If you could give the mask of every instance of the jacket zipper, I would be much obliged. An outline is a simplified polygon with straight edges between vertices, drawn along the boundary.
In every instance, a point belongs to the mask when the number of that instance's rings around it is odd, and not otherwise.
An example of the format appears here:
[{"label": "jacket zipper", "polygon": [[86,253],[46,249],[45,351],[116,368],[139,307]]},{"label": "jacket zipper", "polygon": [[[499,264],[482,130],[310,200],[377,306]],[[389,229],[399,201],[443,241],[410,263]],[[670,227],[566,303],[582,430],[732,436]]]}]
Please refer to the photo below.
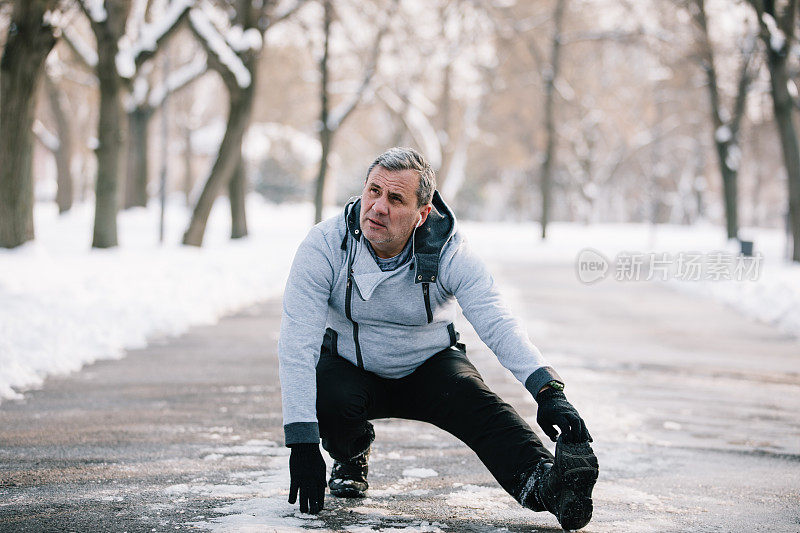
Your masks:
[{"label": "jacket zipper", "polygon": [[428,324],[432,322],[433,318],[430,301],[429,287],[429,283],[422,283],[422,288]]},{"label": "jacket zipper", "polygon": [[358,335],[358,323],[353,320],[351,314],[352,283],[352,269],[348,269],[348,276],[345,306],[346,315],[353,325],[353,335],[355,346],[356,357],[359,368],[364,369],[363,361],[360,346]]}]

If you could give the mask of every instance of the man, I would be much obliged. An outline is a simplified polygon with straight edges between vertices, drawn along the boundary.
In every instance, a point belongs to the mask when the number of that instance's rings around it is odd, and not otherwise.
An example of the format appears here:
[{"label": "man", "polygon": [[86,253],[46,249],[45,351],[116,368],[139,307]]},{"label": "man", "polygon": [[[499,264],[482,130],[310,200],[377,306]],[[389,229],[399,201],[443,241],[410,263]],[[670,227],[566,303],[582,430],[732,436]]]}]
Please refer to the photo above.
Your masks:
[{"label": "man", "polygon": [[[325,466],[319,448],[319,440],[335,461],[328,485],[333,496],[362,497],[367,490],[368,455],[375,435],[370,419],[396,417],[430,422],[453,434],[472,448],[505,490],[531,510],[553,512],[564,529],[578,529],[590,521],[592,510],[591,493],[598,474],[598,463],[589,444],[591,438],[580,416],[563,394],[563,382],[530,341],[519,321],[507,311],[484,264],[470,252],[456,226],[455,218],[436,190],[434,171],[419,153],[409,148],[393,148],[380,155],[369,168],[361,198],[346,205],[344,213],[314,226],[298,249],[285,289],[279,347],[285,438],[290,449],[290,503],[295,503],[299,491],[301,512],[319,513],[324,504]],[[552,456],[519,415],[488,388],[469,360],[453,325],[457,302],[481,338],[538,402],[537,422],[556,444],[556,456]]]}]

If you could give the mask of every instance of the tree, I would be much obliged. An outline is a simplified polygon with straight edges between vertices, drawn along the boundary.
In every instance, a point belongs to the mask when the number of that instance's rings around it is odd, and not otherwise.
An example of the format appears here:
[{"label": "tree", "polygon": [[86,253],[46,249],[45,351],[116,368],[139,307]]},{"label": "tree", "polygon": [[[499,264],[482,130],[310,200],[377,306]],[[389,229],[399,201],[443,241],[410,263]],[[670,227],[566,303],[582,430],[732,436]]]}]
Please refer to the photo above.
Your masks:
[{"label": "tree", "polygon": [[321,222],[328,165],[328,158],[330,154],[334,137],[339,129],[359,104],[363,98],[377,69],[381,45],[389,21],[397,6],[397,0],[392,0],[390,11],[387,15],[384,24],[376,30],[375,38],[369,50],[369,57],[357,89],[349,98],[334,109],[330,110],[330,87],[329,56],[332,24],[334,20],[334,8],[331,0],[323,0],[323,33],[324,37],[322,54],[319,65],[321,83],[320,88],[320,117],[319,134],[321,149],[321,156],[315,191],[315,223]]},{"label": "tree", "polygon": [[[157,22],[143,27],[137,39],[130,39],[133,43],[120,49],[119,44],[126,31],[132,0],[116,0],[108,3],[103,0],[80,0],[80,5],[90,22],[97,44],[96,56],[88,57],[86,53],[78,53],[90,66],[94,66],[100,89],[100,110],[98,124],[97,168],[94,229],[92,247],[103,248],[117,246],[117,233],[118,191],[120,178],[123,174],[123,163],[126,146],[126,118],[122,104],[122,94],[132,89],[131,81],[145,62],[156,54],[159,47],[174,33],[192,5],[192,0],[173,0]],[[74,51],[80,50],[72,38],[68,38]]]},{"label": "tree", "polygon": [[19,0],[14,3],[9,33],[0,64],[0,247],[11,248],[18,246],[34,238],[32,157],[34,138],[32,130],[37,89],[44,72],[45,60],[56,42],[53,26],[48,13],[56,7],[57,0]]},{"label": "tree", "polygon": [[706,74],[715,147],[722,179],[723,201],[725,211],[727,238],[733,239],[738,237],[739,222],[737,192],[738,187],[737,182],[741,151],[739,147],[740,128],[746,107],[746,101],[749,88],[753,75],[752,60],[755,48],[755,42],[750,42],[744,46],[733,105],[730,112],[723,104],[720,92],[714,47],[709,36],[708,23],[705,4],[705,0],[694,0],[693,13],[698,32],[699,59],[702,68]]},{"label": "tree", "polygon": [[223,187],[228,186],[232,199],[230,203],[232,211],[232,239],[247,235],[246,220],[244,213],[245,176],[240,164],[243,137],[249,122],[254,99],[257,70],[265,32],[276,23],[286,18],[303,4],[299,0],[290,10],[281,14],[275,14],[276,0],[264,0],[260,2],[236,1],[231,12],[230,26],[221,32],[201,9],[192,9],[189,16],[190,28],[206,51],[210,68],[219,74],[228,91],[229,99],[226,129],[210,174],[196,203],[187,229],[184,234],[183,245],[201,246],[206,226],[214,201]]},{"label": "tree", "polygon": [[97,53],[96,74],[99,82],[100,96],[100,108],[97,135],[99,143],[96,150],[97,160],[97,173],[95,185],[95,211],[92,248],[105,248],[117,246],[118,183],[122,170],[122,157],[125,139],[124,134],[125,129],[121,98],[124,85],[117,71],[116,58],[119,50],[118,43],[123,35],[131,5],[131,0],[120,0],[112,2],[93,2],[82,0],[80,4],[90,21],[97,43]]},{"label": "tree", "polygon": [[167,97],[202,76],[207,70],[205,53],[201,52],[194,59],[170,73],[165,83],[153,85],[147,79],[147,73],[138,73],[133,85],[139,89],[134,91],[126,110],[127,114],[129,147],[127,153],[127,168],[125,184],[124,208],[147,206],[148,163],[149,155],[148,129],[151,120],[157,110],[161,109]]},{"label": "tree", "polygon": [[787,178],[789,206],[789,223],[792,235],[792,260],[800,263],[800,150],[796,128],[793,122],[794,99],[790,91],[791,80],[788,67],[790,51],[795,44],[797,20],[798,0],[788,0],[782,3],[782,9],[777,9],[775,0],[750,0],[758,16],[761,37],[764,43],[770,76],[770,83],[774,116],[779,135]]}]

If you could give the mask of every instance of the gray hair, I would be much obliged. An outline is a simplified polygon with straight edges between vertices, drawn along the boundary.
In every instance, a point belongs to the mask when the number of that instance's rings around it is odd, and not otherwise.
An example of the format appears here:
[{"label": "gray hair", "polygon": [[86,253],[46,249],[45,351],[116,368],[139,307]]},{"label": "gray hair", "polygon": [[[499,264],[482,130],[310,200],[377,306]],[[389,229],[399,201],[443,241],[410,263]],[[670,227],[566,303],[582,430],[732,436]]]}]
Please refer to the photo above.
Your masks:
[{"label": "gray hair", "polygon": [[421,154],[412,148],[404,147],[393,147],[384,152],[375,159],[370,166],[367,172],[367,179],[375,166],[380,166],[385,169],[390,171],[415,170],[419,177],[419,184],[416,193],[417,197],[418,207],[428,204],[432,201],[433,194],[436,187],[436,179],[434,170]]}]

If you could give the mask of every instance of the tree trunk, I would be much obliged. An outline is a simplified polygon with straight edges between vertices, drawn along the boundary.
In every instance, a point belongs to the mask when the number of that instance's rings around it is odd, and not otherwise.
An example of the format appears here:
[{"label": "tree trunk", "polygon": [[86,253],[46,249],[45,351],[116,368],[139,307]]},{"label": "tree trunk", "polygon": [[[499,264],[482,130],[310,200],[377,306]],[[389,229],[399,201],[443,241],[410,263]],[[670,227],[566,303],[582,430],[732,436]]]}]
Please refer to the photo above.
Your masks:
[{"label": "tree trunk", "polygon": [[12,248],[34,238],[32,157],[34,141],[33,126],[37,86],[43,74],[45,59],[56,42],[51,25],[43,23],[44,13],[55,6],[53,0],[30,0],[23,2],[15,2],[11,25],[0,65],[0,247]]},{"label": "tree trunk", "polygon": [[229,87],[230,97],[229,115],[224,136],[209,177],[193,211],[191,220],[183,238],[183,245],[201,246],[208,218],[215,200],[222,188],[230,182],[241,157],[242,140],[250,118],[254,91],[254,82],[244,89]]},{"label": "tree trunk", "polygon": [[726,219],[726,230],[728,239],[734,239],[738,238],[738,187],[737,180],[738,172],[730,166],[728,162],[730,143],[724,143],[715,141],[719,162],[719,166],[722,177],[724,207]]},{"label": "tree trunk", "polygon": [[102,44],[98,43],[98,74],[100,90],[100,109],[98,126],[97,173],[95,188],[95,198],[96,204],[92,248],[105,248],[117,246],[118,184],[122,169],[122,155],[124,138],[123,125],[124,117],[120,96],[121,88],[115,65],[116,43],[112,38]]},{"label": "tree trunk", "polygon": [[239,161],[229,185],[229,198],[230,202],[232,223],[231,238],[234,239],[245,237],[248,235],[246,219],[245,204],[247,185],[243,159],[240,154]]},{"label": "tree trunk", "polygon": [[183,190],[187,207],[189,204],[190,206],[192,192],[194,183],[192,165],[191,131],[191,129],[187,126],[183,126],[182,130],[184,137],[184,169]]},{"label": "tree trunk", "polygon": [[738,171],[729,161],[732,149],[738,148],[740,123],[745,111],[745,104],[750,82],[749,66],[752,50],[745,52],[738,82],[733,115],[730,119],[723,120],[723,112],[716,72],[716,64],[713,46],[710,40],[704,0],[696,0],[696,20],[700,30],[701,50],[709,95],[714,140],[722,182],[723,204],[725,209],[727,238],[732,239],[738,238]]},{"label": "tree trunk", "polygon": [[792,260],[800,263],[800,152],[797,134],[792,118],[793,102],[787,86],[789,79],[786,57],[772,51],[767,42],[773,104],[775,118],[780,138],[786,170],[789,196],[789,221],[792,231]]},{"label": "tree trunk", "polygon": [[320,88],[320,134],[321,156],[316,184],[315,199],[315,224],[321,222],[324,203],[325,182],[328,164],[328,157],[333,133],[328,126],[329,112],[328,67],[330,32],[333,15],[333,9],[330,1],[324,1],[324,12],[323,27],[324,33],[323,54],[320,60],[321,83]]},{"label": "tree trunk", "polygon": [[148,162],[149,158],[148,147],[148,126],[154,110],[147,108],[137,108],[127,114],[129,136],[128,140],[127,165],[124,207],[146,207],[148,199],[147,187],[148,181]]},{"label": "tree trunk", "polygon": [[92,28],[97,41],[98,61],[96,69],[100,92],[100,105],[98,125],[97,170],[95,189],[95,215],[92,248],[105,248],[117,246],[117,216],[119,204],[119,182],[123,169],[123,154],[125,147],[125,115],[121,104],[122,80],[118,74],[116,66],[116,57],[118,50],[118,41],[124,30],[130,8],[130,0],[105,3],[108,18],[101,22],[92,21]]},{"label": "tree trunk", "polygon": [[545,72],[545,117],[546,147],[541,169],[541,238],[546,240],[546,231],[550,216],[552,181],[552,175],[555,164],[556,150],[556,132],[554,119],[555,81],[558,75],[560,63],[561,33],[564,13],[567,1],[559,0],[556,4],[554,16],[554,34],[552,39],[549,72]]},{"label": "tree trunk", "polygon": [[62,95],[56,84],[49,76],[45,75],[45,86],[51,110],[55,119],[59,142],[58,148],[54,153],[57,171],[57,188],[56,201],[60,215],[70,210],[73,203],[73,180],[71,167],[72,157],[72,137],[69,120],[63,106]]},{"label": "tree trunk", "polygon": [[324,128],[320,135],[321,153],[320,165],[316,182],[315,199],[315,224],[320,222],[322,218],[324,203],[324,198],[326,179],[328,164],[328,159],[332,137],[332,132]]}]

